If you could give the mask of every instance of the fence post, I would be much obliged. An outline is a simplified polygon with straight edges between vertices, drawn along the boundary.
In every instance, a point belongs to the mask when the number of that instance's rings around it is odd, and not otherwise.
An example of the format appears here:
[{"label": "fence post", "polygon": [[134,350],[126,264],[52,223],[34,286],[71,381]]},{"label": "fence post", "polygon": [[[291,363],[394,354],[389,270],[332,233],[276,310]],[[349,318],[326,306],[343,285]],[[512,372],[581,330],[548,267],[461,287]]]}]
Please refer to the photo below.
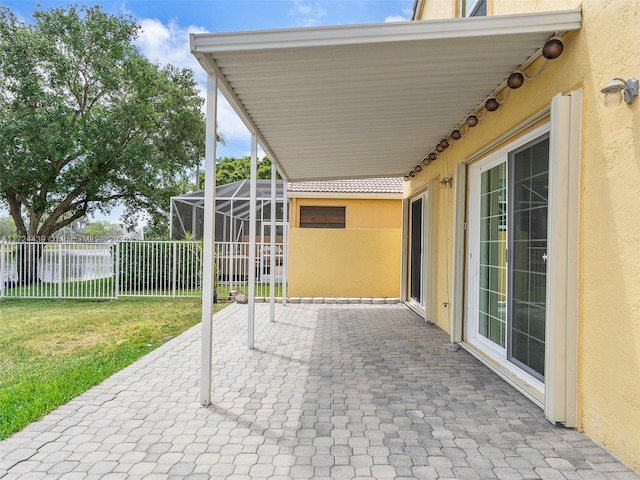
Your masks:
[{"label": "fence post", "polygon": [[120,241],[117,241],[115,247],[116,245],[115,254],[116,257],[115,262],[116,262],[115,269],[114,290],[115,289],[114,295],[117,300],[119,298],[120,284],[119,285],[120,279]]},{"label": "fence post", "polygon": [[4,292],[5,284],[8,280],[8,275],[5,271],[5,243],[3,240],[0,244],[0,299],[4,297]]},{"label": "fence post", "polygon": [[[58,246],[58,298],[63,298],[63,245],[61,242]],[[46,245],[43,244],[42,249],[42,265],[44,265],[44,261],[45,257],[44,253],[46,249]]]},{"label": "fence post", "polygon": [[176,299],[176,291],[177,269],[177,242],[173,240],[173,244],[172,267],[172,297]]}]

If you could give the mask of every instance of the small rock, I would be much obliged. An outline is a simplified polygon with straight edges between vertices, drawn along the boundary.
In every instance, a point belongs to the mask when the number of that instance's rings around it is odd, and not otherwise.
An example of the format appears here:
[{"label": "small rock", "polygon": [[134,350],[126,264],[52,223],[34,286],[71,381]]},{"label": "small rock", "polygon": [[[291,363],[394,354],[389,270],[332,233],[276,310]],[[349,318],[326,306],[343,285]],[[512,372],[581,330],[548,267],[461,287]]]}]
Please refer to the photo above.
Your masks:
[{"label": "small rock", "polygon": [[246,294],[242,293],[238,293],[235,298],[236,302],[236,303],[243,304],[247,304],[248,302],[248,297]]}]

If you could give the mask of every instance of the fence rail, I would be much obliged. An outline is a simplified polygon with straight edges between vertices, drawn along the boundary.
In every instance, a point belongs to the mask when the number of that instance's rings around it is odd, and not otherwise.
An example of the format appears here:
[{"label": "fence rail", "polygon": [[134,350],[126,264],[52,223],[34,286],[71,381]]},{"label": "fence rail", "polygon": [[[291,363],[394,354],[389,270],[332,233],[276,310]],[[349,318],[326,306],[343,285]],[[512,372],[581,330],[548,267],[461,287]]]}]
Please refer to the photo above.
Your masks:
[{"label": "fence rail", "polygon": [[[121,241],[114,243],[52,243],[30,242],[0,242],[0,298],[78,298],[111,299],[127,296],[193,297],[201,295],[202,265],[202,242],[184,241]],[[249,268],[249,242],[216,243],[215,251],[216,255],[215,273],[217,280],[218,298],[227,297],[231,290],[247,291]],[[276,268],[271,272],[271,251],[269,243],[256,243],[256,265],[257,296],[267,296],[272,273],[279,291],[283,278],[283,244],[277,244],[274,253]]]}]

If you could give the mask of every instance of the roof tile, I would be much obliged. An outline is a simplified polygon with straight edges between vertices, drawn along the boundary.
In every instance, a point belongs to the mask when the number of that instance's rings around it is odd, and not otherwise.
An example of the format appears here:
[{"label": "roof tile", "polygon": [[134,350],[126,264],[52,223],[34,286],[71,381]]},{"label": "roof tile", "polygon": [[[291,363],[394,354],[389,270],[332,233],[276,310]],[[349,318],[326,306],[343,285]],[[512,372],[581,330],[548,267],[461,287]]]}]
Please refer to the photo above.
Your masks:
[{"label": "roof tile", "polygon": [[349,193],[403,193],[403,181],[401,177],[387,177],[385,178],[376,178],[354,179],[319,181],[290,182],[287,187],[289,192]]}]

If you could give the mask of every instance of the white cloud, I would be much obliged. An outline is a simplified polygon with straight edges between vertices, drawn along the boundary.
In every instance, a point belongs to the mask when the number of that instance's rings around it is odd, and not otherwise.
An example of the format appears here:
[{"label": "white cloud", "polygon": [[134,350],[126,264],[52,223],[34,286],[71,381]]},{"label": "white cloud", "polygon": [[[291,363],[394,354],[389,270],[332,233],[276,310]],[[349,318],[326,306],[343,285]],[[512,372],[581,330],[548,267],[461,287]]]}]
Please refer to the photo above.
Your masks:
[{"label": "white cloud", "polygon": [[172,20],[166,25],[157,19],[144,18],[140,21],[141,31],[139,37],[135,43],[143,54],[149,59],[162,65],[169,64],[182,68],[189,68],[196,72],[198,79],[205,78],[204,73],[195,58],[190,52],[189,34],[206,32],[205,28],[194,26],[182,27]]},{"label": "white cloud", "polygon": [[385,18],[385,22],[389,23],[390,22],[398,22],[407,21],[411,20],[412,14],[413,16],[413,11],[410,9],[403,9],[402,14],[403,15],[391,15]]},{"label": "white cloud", "polygon": [[323,18],[327,16],[327,11],[320,6],[321,5],[304,2],[300,0],[295,0],[293,8],[290,13],[290,16],[297,17],[298,26],[309,27],[319,25]]},{"label": "white cloud", "polygon": [[[190,43],[189,34],[207,32],[205,28],[194,26],[183,27],[173,20],[166,24],[157,19],[146,18],[139,21],[141,32],[135,43],[143,55],[153,62],[163,65],[169,64],[181,68],[188,68],[192,70],[198,83],[202,97],[206,99],[206,87],[207,77],[205,72],[190,51]],[[230,145],[238,140],[243,140],[247,138],[247,129],[228,103],[221,96],[218,105],[218,125],[221,133]]]},{"label": "white cloud", "polygon": [[385,22],[387,23],[396,22],[400,22],[407,21],[410,19],[403,16],[397,15],[393,16],[389,16],[385,18]]}]

